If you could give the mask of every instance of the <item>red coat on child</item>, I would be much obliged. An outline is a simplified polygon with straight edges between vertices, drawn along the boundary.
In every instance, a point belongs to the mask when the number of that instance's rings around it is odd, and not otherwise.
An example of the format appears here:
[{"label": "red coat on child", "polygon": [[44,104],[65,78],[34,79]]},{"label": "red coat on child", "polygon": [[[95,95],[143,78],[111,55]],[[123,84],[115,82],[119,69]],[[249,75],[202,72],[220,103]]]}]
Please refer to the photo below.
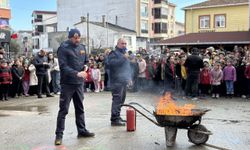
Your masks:
[{"label": "red coat on child", "polygon": [[211,79],[210,70],[206,68],[203,68],[201,72],[200,73],[200,84],[209,85],[211,83]]}]

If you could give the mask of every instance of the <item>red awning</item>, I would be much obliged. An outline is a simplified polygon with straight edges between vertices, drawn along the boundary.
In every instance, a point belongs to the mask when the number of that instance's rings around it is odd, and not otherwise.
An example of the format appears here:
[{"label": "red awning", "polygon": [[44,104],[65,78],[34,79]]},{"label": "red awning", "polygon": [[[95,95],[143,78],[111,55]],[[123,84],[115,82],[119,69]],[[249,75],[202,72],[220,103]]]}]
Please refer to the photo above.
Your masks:
[{"label": "red awning", "polygon": [[149,44],[151,45],[167,45],[171,46],[186,45],[203,45],[222,44],[250,44],[250,32],[248,31],[243,31],[241,32],[216,32],[198,33],[192,33],[184,35],[169,39],[154,43]]}]

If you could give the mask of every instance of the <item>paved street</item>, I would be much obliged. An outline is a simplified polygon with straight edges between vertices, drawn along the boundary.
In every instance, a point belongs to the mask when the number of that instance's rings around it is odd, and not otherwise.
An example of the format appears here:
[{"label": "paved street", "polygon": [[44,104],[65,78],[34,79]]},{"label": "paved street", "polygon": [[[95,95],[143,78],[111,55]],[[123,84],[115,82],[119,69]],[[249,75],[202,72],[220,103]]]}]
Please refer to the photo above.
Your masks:
[{"label": "paved street", "polygon": [[[111,95],[108,91],[103,93],[85,93],[85,99],[86,123],[88,129],[97,133],[95,138],[76,139],[77,134],[74,116],[74,109],[72,103],[66,121],[66,128],[63,141],[63,146],[55,147],[54,145],[56,119],[58,108],[58,96],[51,98],[37,99],[33,97],[15,99],[5,102],[0,102],[0,150],[50,150],[54,149],[69,150],[140,150],[166,150],[165,141],[164,129],[156,126],[140,115],[137,118],[137,130],[134,132],[126,132],[126,127],[110,127],[110,117]],[[207,143],[225,148],[239,150],[246,150],[250,149],[250,100],[236,99],[222,99],[218,100],[210,99],[204,99],[199,101],[183,100],[178,100],[179,104],[192,103],[200,107],[213,109],[203,117],[202,124],[214,133]],[[213,148],[206,146],[196,146],[188,141],[187,134],[187,130],[178,130],[176,145],[172,148],[166,148],[173,150],[208,150]],[[157,95],[144,93],[128,93],[127,102],[134,101],[144,105],[151,110],[158,100]],[[123,109],[123,116],[125,119],[125,109]]]}]

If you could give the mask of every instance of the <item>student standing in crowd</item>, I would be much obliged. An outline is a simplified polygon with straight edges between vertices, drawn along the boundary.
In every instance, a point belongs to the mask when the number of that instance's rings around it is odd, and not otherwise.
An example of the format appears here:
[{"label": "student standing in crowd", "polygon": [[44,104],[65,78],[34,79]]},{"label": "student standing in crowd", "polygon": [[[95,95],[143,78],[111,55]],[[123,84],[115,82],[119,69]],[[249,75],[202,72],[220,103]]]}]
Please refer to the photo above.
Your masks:
[{"label": "student standing in crowd", "polygon": [[91,74],[91,77],[94,83],[95,88],[95,92],[100,92],[100,88],[99,83],[101,79],[101,74],[99,68],[98,69],[96,62],[94,65],[94,69],[93,67]]},{"label": "student standing in crowd", "polygon": [[212,98],[219,98],[220,96],[220,88],[219,90],[221,83],[221,82],[223,78],[223,73],[221,69],[220,63],[218,62],[216,62],[213,67],[211,71],[211,81],[212,89],[211,94],[212,92]]},{"label": "student standing in crowd", "polygon": [[250,99],[250,59],[247,63],[245,71],[245,76],[247,80],[247,92],[248,90],[247,94],[247,98]]},{"label": "student standing in crowd", "polygon": [[[105,87],[104,85],[105,75],[105,69],[103,63],[105,62],[99,62],[98,67],[100,71],[101,76],[99,84],[100,90],[101,92],[104,91]],[[100,57],[101,58],[104,56]]]},{"label": "student standing in crowd", "polygon": [[28,94],[30,85],[29,86],[30,80],[30,73],[29,69],[28,62],[24,62],[23,66],[24,68],[24,74],[22,83],[24,95],[26,96],[26,97],[30,95]]},{"label": "student standing in crowd", "polygon": [[52,90],[54,94],[60,94],[61,87],[60,86],[60,72],[58,59],[55,57],[54,57],[53,53],[49,53],[48,56],[48,61],[50,65],[50,72],[51,78]]},{"label": "student standing in crowd", "polygon": [[11,87],[10,95],[13,99],[14,98],[17,96],[21,96],[23,91],[22,86],[22,81],[24,74],[24,70],[22,65],[19,60],[20,59],[16,59],[14,62],[14,64],[12,66],[12,79],[13,79]]},{"label": "student standing in crowd", "polygon": [[[37,91],[38,79],[36,75],[36,70],[35,66],[31,63],[30,64],[28,68],[30,72],[30,76],[29,87],[30,85],[29,90],[29,95],[31,95],[31,96],[35,94],[37,95]],[[33,60],[30,61],[32,62]]]},{"label": "student standing in crowd", "polygon": [[204,96],[208,95],[210,90],[211,84],[210,86],[211,81],[210,80],[211,78],[210,73],[209,62],[205,61],[204,62],[204,67],[201,71],[200,76],[200,85],[201,95]]},{"label": "student standing in crowd", "polygon": [[236,70],[235,68],[232,64],[232,60],[227,60],[227,65],[223,70],[223,77],[226,84],[226,91],[227,97],[232,98],[234,94],[234,83],[236,80]]},{"label": "student standing in crowd", "polygon": [[9,88],[12,83],[12,77],[11,70],[8,65],[6,60],[2,59],[1,61],[0,59],[0,100],[8,100],[8,96]]}]

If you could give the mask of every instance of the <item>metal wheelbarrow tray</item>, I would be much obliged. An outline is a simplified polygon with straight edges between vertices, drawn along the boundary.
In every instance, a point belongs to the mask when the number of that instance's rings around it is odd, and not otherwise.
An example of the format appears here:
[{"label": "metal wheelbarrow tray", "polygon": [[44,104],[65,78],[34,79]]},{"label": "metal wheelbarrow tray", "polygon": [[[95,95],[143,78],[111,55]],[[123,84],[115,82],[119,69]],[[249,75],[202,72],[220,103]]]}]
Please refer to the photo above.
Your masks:
[{"label": "metal wheelbarrow tray", "polygon": [[[187,129],[188,131],[188,133],[187,134],[190,141],[191,142],[197,145],[204,144],[206,143],[209,138],[209,135],[212,135],[211,131],[207,130],[206,127],[200,124],[202,116],[208,111],[210,111],[210,109],[192,109],[193,115],[188,116],[168,115],[159,115],[155,113],[157,112],[151,112],[141,105],[137,103],[133,102],[132,102],[128,104],[124,104],[121,106],[125,106],[133,108],[134,110],[149,120],[156,125],[160,127],[172,127],[182,129]],[[155,117],[156,121],[148,116],[144,113],[135,107],[136,106],[138,106],[148,113]]]}]

